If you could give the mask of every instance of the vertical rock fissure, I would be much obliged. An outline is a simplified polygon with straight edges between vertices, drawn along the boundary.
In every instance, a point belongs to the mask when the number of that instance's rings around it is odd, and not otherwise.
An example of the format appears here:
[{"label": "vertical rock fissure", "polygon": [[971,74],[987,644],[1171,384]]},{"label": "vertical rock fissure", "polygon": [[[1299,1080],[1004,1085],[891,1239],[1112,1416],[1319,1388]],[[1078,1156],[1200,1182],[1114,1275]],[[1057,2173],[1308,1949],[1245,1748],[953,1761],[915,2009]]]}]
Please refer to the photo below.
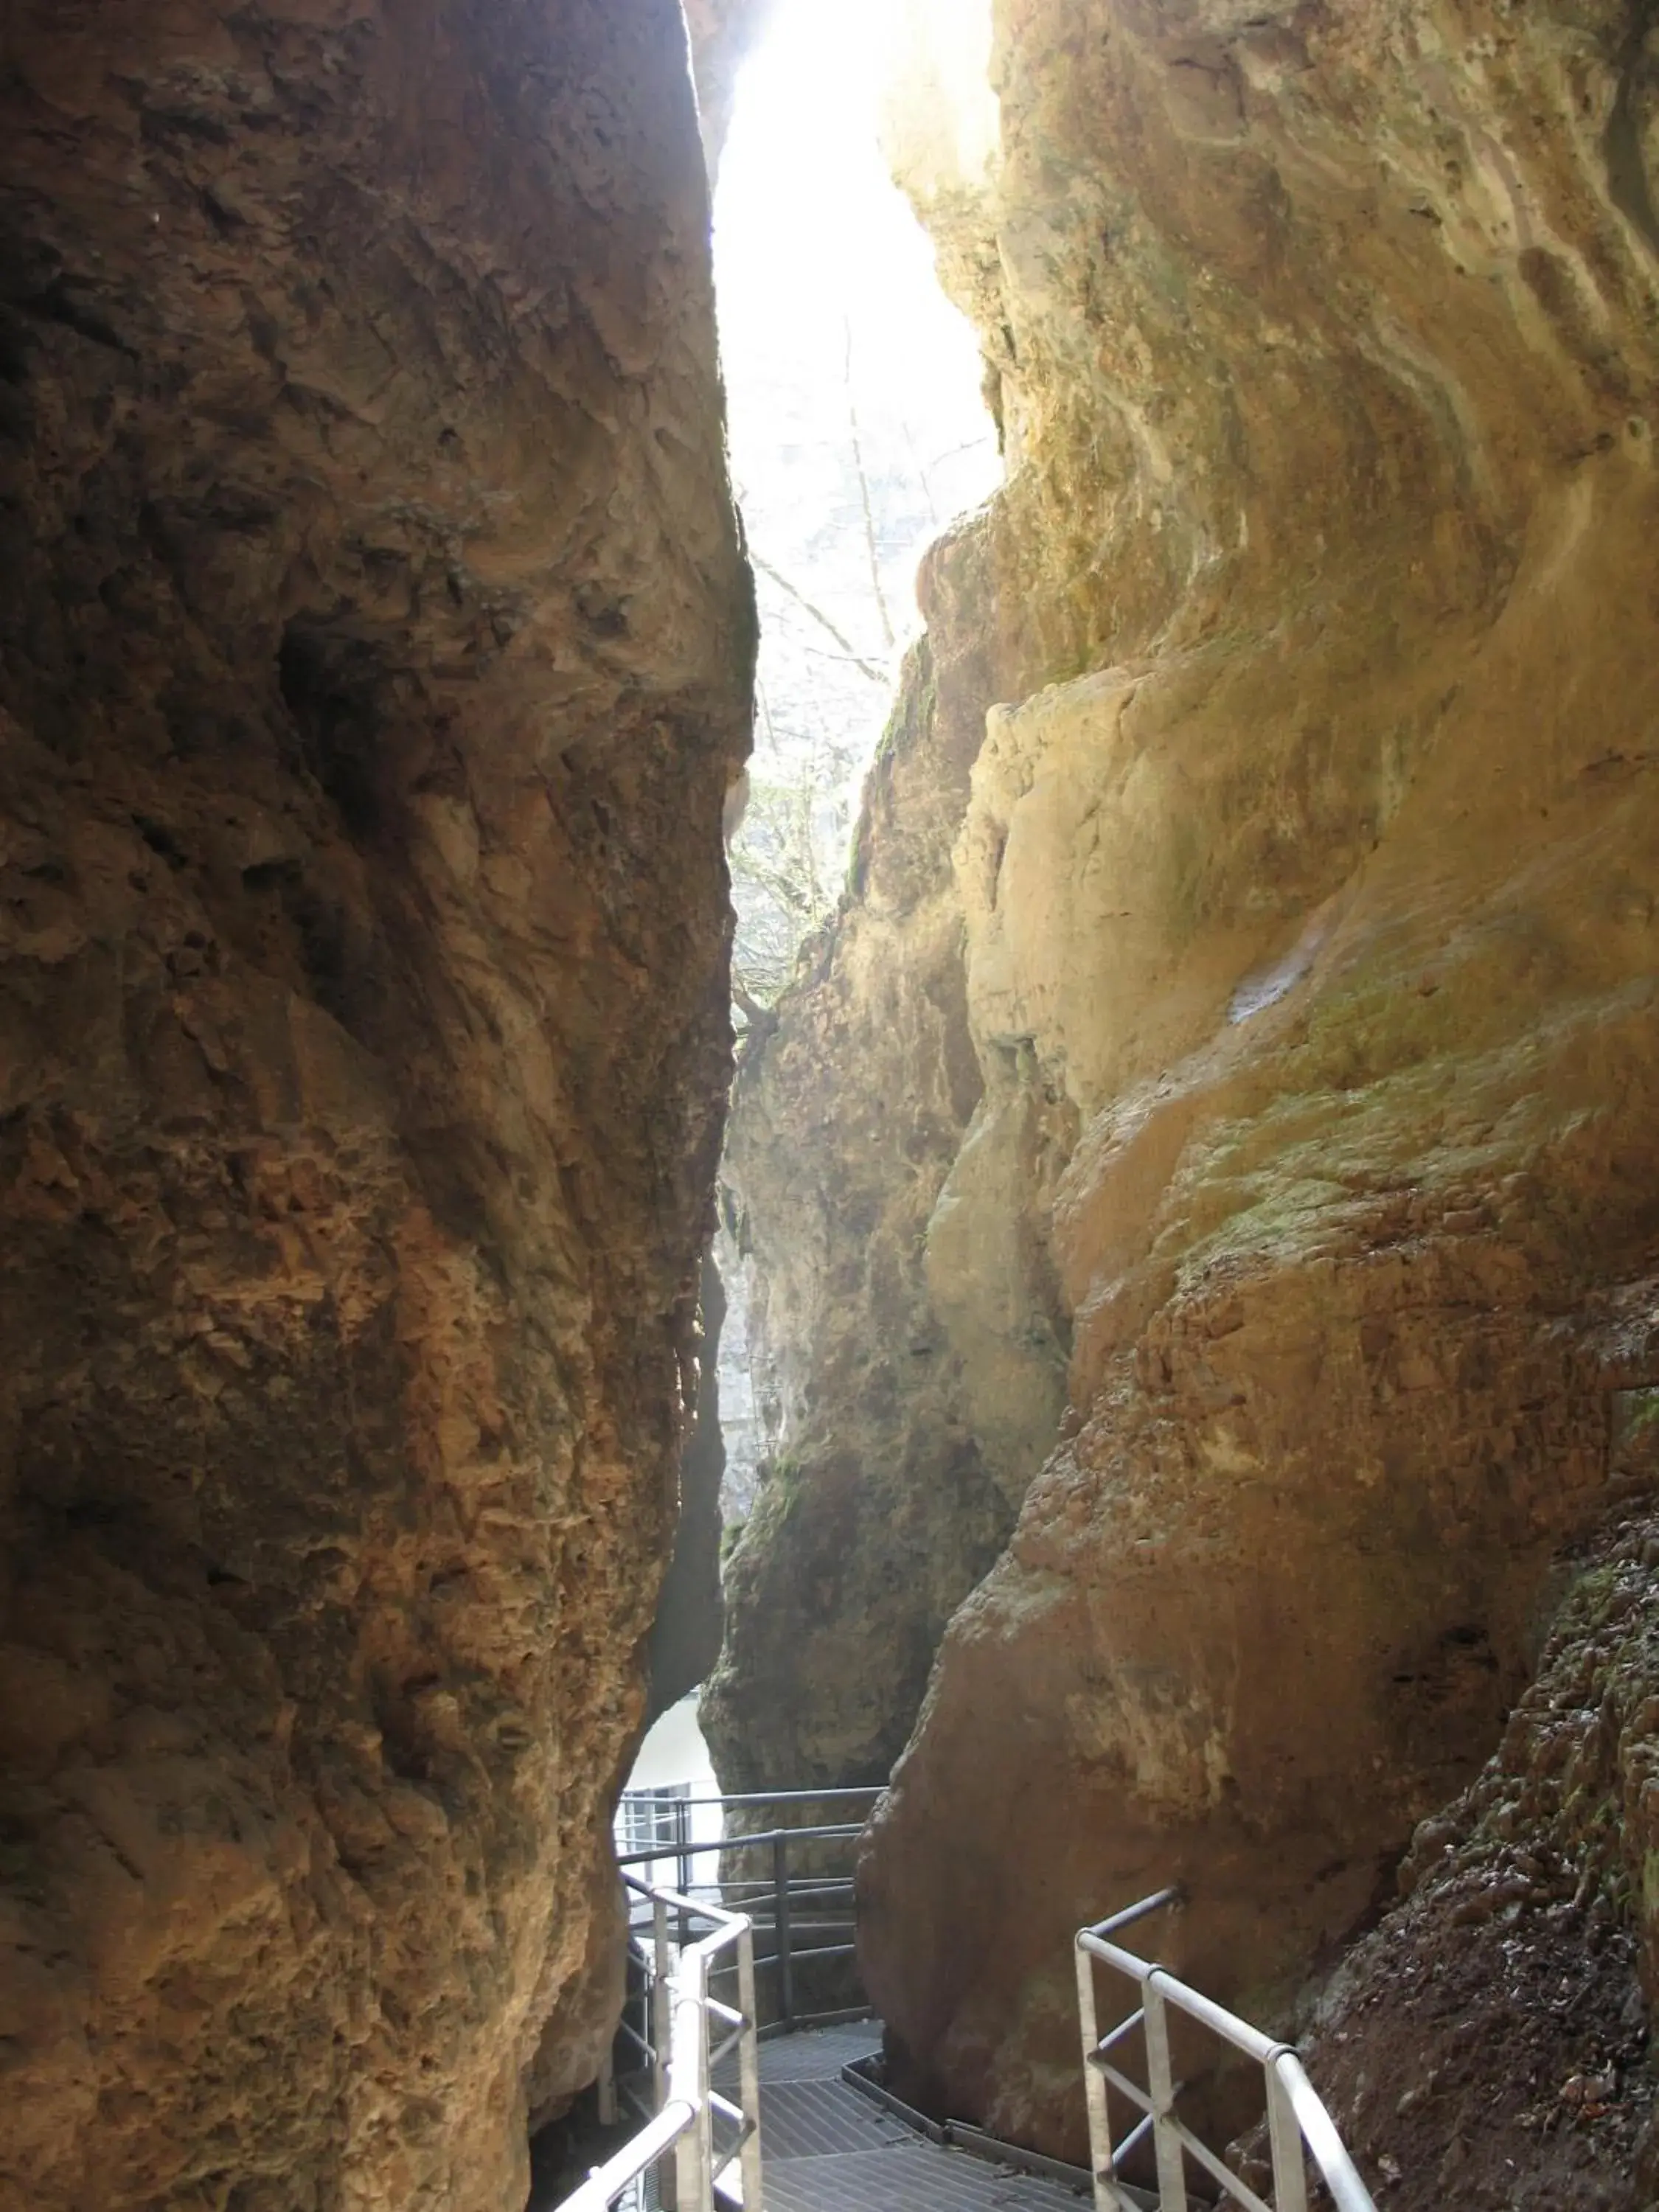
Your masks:
[{"label": "vertical rock fissure", "polygon": [[[926,1308],[915,1231],[868,1211],[900,1155],[913,1164],[912,1212],[936,1187],[981,1089],[962,996],[942,939],[921,1066],[897,1034],[884,1038],[892,1119],[854,1127],[815,1110],[816,1090],[836,1080],[827,1036],[803,1036],[788,1015],[842,955],[866,902],[848,782],[875,751],[858,840],[867,830],[869,795],[907,759],[939,753],[933,658],[920,647],[894,665],[895,632],[910,603],[915,559],[946,513],[991,487],[998,471],[994,432],[979,400],[980,365],[873,142],[878,49],[895,34],[891,11],[866,8],[831,35],[813,9],[786,3],[774,10],[775,41],[738,102],[717,209],[716,261],[738,486],[760,585],[763,705],[747,817],[734,842],[738,1000],[746,1017],[725,1169],[732,1261],[745,1270],[744,1346],[756,1371],[736,1381],[764,1423],[758,1483],[739,1469],[732,1490],[746,1525],[728,1536],[726,1647],[702,1710],[718,1770],[732,1788],[805,1785],[824,1775],[884,1779],[921,1693],[933,1645],[953,1604],[994,1558],[1012,1522],[1009,1499],[966,1434],[916,1433],[939,1510],[896,1516],[878,1616],[860,1617],[860,1564],[900,1487],[904,1389],[951,1358]],[[946,893],[949,830],[942,811],[890,887],[903,911]],[[862,1427],[837,1393],[833,1425],[817,1421],[803,1395],[808,1357],[846,1361],[868,1381]],[[782,1589],[769,1583],[772,1530],[787,1522],[810,1557]],[[838,1704],[835,1747],[813,1742],[792,1725],[821,1696]],[[807,860],[787,835],[785,804],[808,811]],[[756,215],[744,194],[794,216],[789,233]],[[858,1261],[822,1265],[857,1223]],[[770,1708],[744,1705],[741,1684],[764,1679]],[[892,702],[878,748],[882,694]]]}]

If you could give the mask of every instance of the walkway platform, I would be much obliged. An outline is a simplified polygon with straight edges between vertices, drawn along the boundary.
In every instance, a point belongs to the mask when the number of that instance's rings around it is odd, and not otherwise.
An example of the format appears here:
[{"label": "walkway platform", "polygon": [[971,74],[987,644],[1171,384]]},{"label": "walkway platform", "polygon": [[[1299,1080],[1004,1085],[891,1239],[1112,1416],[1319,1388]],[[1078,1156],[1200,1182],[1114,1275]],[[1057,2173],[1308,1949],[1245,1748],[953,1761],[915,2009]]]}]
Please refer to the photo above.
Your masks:
[{"label": "walkway platform", "polygon": [[840,2078],[843,2065],[870,2054],[879,2044],[877,2025],[862,2021],[762,2042],[759,2057],[765,2212],[1077,2212],[1088,2200],[1059,2182],[1024,2174],[920,2136]]}]

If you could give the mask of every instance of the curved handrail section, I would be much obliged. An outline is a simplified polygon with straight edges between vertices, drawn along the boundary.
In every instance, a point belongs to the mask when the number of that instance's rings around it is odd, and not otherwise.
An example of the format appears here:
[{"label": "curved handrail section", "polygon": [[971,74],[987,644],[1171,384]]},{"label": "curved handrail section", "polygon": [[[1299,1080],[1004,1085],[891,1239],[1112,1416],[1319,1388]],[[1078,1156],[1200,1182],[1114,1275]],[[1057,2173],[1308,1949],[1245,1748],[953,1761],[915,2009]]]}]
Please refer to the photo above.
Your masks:
[{"label": "curved handrail section", "polygon": [[[1156,2164],[1158,2212],[1188,2212],[1185,2162],[1190,2158],[1244,2212],[1307,2212],[1306,2158],[1311,2159],[1338,2212],[1376,2212],[1374,2202],[1293,2047],[1272,2039],[1168,1971],[1113,1940],[1141,1920],[1183,1901],[1181,1889],[1170,1887],[1076,1933],[1075,1954],[1096,2212],[1138,2212],[1141,2201],[1117,2179],[1122,2161],[1150,2135]],[[1196,2136],[1174,2110],[1182,2084],[1174,2079],[1169,2019],[1172,2007],[1258,2064],[1262,2072],[1273,2173],[1273,2202],[1266,2201]],[[1096,1962],[1103,1963],[1139,1986],[1140,2003],[1103,2036],[1100,2031],[1095,1977]],[[1112,2141],[1108,2087],[1115,2087],[1142,2116],[1119,2142]],[[1146,2084],[1132,2080],[1114,2060],[1138,2029],[1145,2040]]]},{"label": "curved handrail section", "polygon": [[[649,1899],[658,1934],[660,2004],[666,2016],[659,2042],[658,2110],[623,2148],[562,2202],[557,2212],[605,2212],[659,2161],[663,2161],[657,2201],[677,2212],[714,2212],[715,2180],[735,2160],[740,2169],[743,2204],[757,2212],[763,2203],[753,1936],[750,1918],[672,1889],[650,1886],[625,1875],[624,1886]],[[732,2106],[713,2087],[712,2074],[717,2059],[735,2047],[738,2055],[739,2102]],[[712,1923],[709,1934],[681,1947],[670,1965],[666,1933],[672,1914],[684,1928],[692,1920]],[[714,1970],[732,1962],[735,1956],[738,2002],[735,2009],[715,2000],[708,1986]],[[716,2114],[735,2130],[735,2140],[716,2148]]]}]

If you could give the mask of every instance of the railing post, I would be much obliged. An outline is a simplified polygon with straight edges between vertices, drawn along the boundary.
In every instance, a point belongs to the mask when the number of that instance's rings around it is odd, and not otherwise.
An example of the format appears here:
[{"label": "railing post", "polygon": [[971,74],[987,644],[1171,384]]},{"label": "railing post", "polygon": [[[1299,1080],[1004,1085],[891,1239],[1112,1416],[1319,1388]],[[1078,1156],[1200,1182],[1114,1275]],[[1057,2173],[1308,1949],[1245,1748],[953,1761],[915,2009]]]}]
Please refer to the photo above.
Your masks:
[{"label": "railing post", "polygon": [[679,2212],[713,2212],[712,2117],[708,2097],[707,2013],[700,1993],[686,1986],[684,1954],[677,1973],[674,2008],[672,2089],[676,2097],[683,2097],[692,2104],[696,2116],[693,2124],[679,2139],[675,2148],[676,2197]]},{"label": "railing post", "polygon": [[[653,1962],[651,1996],[651,2010],[655,2108],[659,2113],[667,2103],[672,2028],[672,1998],[668,1966],[668,1906],[659,1893],[652,1895]],[[673,2212],[677,2203],[677,2159],[664,2158],[659,2170],[659,2198],[664,2212]]]},{"label": "railing post", "polygon": [[738,2045],[740,2092],[739,2101],[747,2130],[740,2157],[744,2212],[763,2212],[763,2184],[757,2043],[757,2006],[752,1929],[745,1923],[738,1938],[738,2005],[744,2019]]},{"label": "railing post", "polygon": [[1153,2105],[1153,2130],[1158,2185],[1160,2212],[1187,2212],[1183,2151],[1179,2138],[1170,2124],[1175,2093],[1166,2004],[1158,1984],[1161,1969],[1153,1968],[1143,1984],[1144,2031],[1148,2074],[1148,2088]]},{"label": "railing post", "polygon": [[1097,2063],[1100,2039],[1092,1960],[1079,1941],[1074,1947],[1079,2011],[1084,2055],[1084,2072],[1093,2197],[1096,2212],[1117,2212],[1117,2201],[1112,2185],[1114,2166],[1107,2084]]},{"label": "railing post", "polygon": [[782,1832],[775,1833],[772,1845],[775,1940],[776,1954],[780,2014],[787,2033],[793,2025],[794,2014],[791,1955],[791,1933],[787,1876],[787,1838]]},{"label": "railing post", "polygon": [[[677,1887],[681,1895],[689,1895],[690,1887],[690,1808],[688,1800],[682,1798],[674,1801],[677,1851]],[[690,1940],[688,1919],[683,1909],[680,1915],[679,1940],[681,1950],[684,1950]]]},{"label": "railing post", "polygon": [[1278,2054],[1265,2065],[1264,2071],[1273,2179],[1274,2212],[1307,2212],[1307,2197],[1302,2130],[1280,2073]]}]

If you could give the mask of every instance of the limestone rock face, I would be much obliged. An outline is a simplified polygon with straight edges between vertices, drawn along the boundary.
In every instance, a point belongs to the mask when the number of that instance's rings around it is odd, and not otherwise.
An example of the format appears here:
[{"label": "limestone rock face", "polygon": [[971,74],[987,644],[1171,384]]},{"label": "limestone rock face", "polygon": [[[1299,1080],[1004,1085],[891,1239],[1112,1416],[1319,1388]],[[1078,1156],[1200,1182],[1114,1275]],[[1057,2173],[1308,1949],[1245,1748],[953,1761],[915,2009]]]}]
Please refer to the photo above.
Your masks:
[{"label": "limestone rock face", "polygon": [[647,1711],[647,1724],[706,1679],[719,1656],[723,1623],[720,1578],[721,1499],[726,1459],[722,1433],[719,1368],[726,1300],[713,1250],[704,1255],[700,1274],[700,1335],[698,1384],[694,1418],[680,1458],[680,1509],[672,1553],[659,1595],[648,1649],[650,1685]]},{"label": "limestone rock face", "polygon": [[[1270,2025],[1374,1904],[1414,1825],[1474,1772],[1529,1673],[1547,1563],[1600,1510],[1613,1390],[1653,1379],[1659,1172],[1652,1133],[1659,817],[1653,781],[1656,244],[1648,168],[1659,79],[1644,21],[1620,5],[1001,0],[994,56],[1001,152],[984,177],[915,179],[998,386],[1010,474],[929,623],[934,664],[968,666],[950,771],[921,763],[914,810],[872,787],[860,891],[740,1097],[734,1154],[746,1198],[817,1116],[855,1164],[787,1233],[750,1215],[804,1477],[731,1586],[726,1734],[770,1729],[838,1774],[840,1692],[743,1666],[762,1591],[793,1589],[819,1554],[837,1468],[836,1572],[810,1632],[878,1674],[880,1573],[908,1585],[880,1742],[898,1735],[929,1613],[901,1542],[906,1512],[950,1520],[934,1472],[946,1437],[1024,1506],[1009,1549],[955,1615],[863,1863],[864,1958],[903,2091],[1076,2156],[1081,2131],[1069,1931],[1170,1879],[1191,1887],[1176,1963]],[[879,1133],[917,1016],[960,981],[978,1074],[933,1121],[924,1175]],[[903,1331],[863,1329],[860,1366],[799,1290],[880,1260],[907,1287]],[[880,906],[883,854],[951,846],[921,921]],[[885,1390],[907,1456],[861,1448]],[[918,1391],[900,1370],[919,1340],[951,1384]],[[830,1006],[811,1084],[788,1073]]]},{"label": "limestone rock face", "polygon": [[0,1747],[5,1789],[0,2200],[13,2207],[513,2208],[524,2201],[526,2120],[590,2079],[616,2002],[607,1804],[643,1705],[641,1653],[668,1542],[729,1047],[721,799],[746,741],[750,617],[725,483],[702,168],[682,18],[671,0],[284,0],[257,11],[177,0],[161,7],[18,5],[7,12],[0,109]]},{"label": "limestone rock face", "polygon": [[[724,1174],[740,1201],[739,1236],[752,1268],[751,1332],[764,1344],[786,1417],[781,1440],[726,1575],[726,1644],[702,1705],[702,1725],[724,1784],[733,1789],[884,1780],[904,1743],[944,1623],[1006,1541],[1019,1489],[1004,1490],[965,1417],[962,1365],[928,1300],[927,1226],[983,1088],[969,1034],[950,848],[979,738],[986,644],[946,625],[948,660],[924,643],[906,665],[900,698],[867,789],[851,906],[781,1006],[780,1029],[743,1055]],[[981,557],[973,534],[934,550],[922,580],[926,603],[951,605]]]}]

